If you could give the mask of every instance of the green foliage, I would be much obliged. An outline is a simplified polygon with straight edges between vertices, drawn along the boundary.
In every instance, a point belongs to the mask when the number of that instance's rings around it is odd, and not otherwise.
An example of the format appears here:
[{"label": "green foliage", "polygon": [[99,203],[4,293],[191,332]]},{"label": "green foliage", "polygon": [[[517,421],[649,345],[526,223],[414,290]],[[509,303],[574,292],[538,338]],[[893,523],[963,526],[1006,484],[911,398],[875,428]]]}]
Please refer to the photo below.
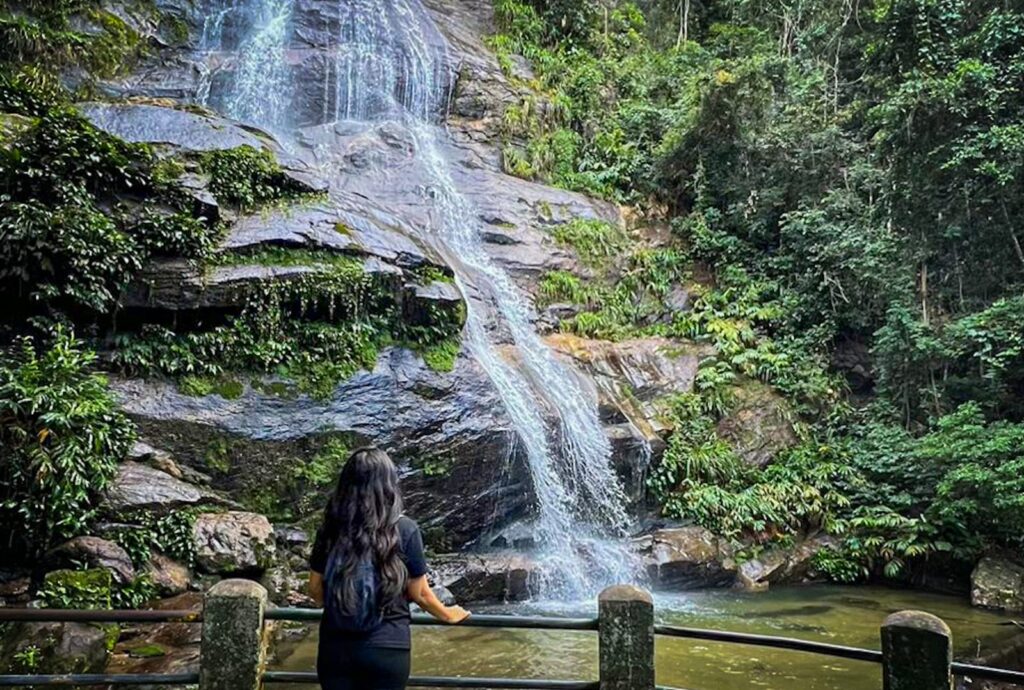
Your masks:
[{"label": "green foliage", "polygon": [[85,570],[58,570],[47,573],[38,592],[38,596],[47,608],[76,609],[110,609],[112,605],[112,591],[113,585],[110,571],[102,568]]},{"label": "green foliage", "polygon": [[[154,192],[153,159],[148,147],[126,143],[100,131],[72,110],[59,106],[46,109],[33,124],[0,150],[0,236],[0,288],[13,297],[7,320],[15,322],[31,315],[65,313],[80,316],[83,312],[104,313],[115,308],[119,294],[151,256],[179,256],[201,260],[213,250],[217,233],[202,220],[182,211],[131,210],[120,202],[131,195]],[[45,107],[46,99],[22,96],[32,90],[25,88],[15,93],[16,106],[31,114]],[[169,208],[175,209],[175,201],[168,196]]]},{"label": "green foliage", "polygon": [[158,598],[159,590],[148,573],[137,576],[132,582],[114,588],[111,594],[111,602],[113,607],[119,609],[140,609]]},{"label": "green foliage", "polygon": [[132,424],[118,409],[104,378],[89,371],[96,358],[68,333],[59,329],[50,343],[44,345],[26,338],[17,342],[5,355],[0,366],[0,472],[5,478],[0,494],[0,537],[13,554],[38,555],[59,540],[81,533],[91,520],[98,497],[115,473],[118,462],[125,456],[135,438]]},{"label": "green foliage", "polygon": [[210,189],[220,202],[234,205],[250,210],[262,205],[285,198],[297,196],[301,191],[282,171],[271,151],[243,145],[233,149],[212,151],[203,155],[201,162],[203,169],[210,177]]},{"label": "green foliage", "polygon": [[[196,514],[190,510],[177,510],[166,515],[159,515],[144,511],[133,514],[118,516],[120,522],[112,532],[112,539],[127,551],[136,568],[142,568],[148,563],[154,552],[161,553],[189,567],[194,566],[195,556],[195,547],[193,537],[193,530]],[[139,583],[139,589],[145,589],[145,584]]]},{"label": "green foliage", "polygon": [[552,234],[557,242],[573,248],[584,262],[593,266],[603,266],[623,253],[629,244],[621,229],[605,221],[575,218],[569,222],[554,227]]},{"label": "green foliage", "polygon": [[762,541],[815,529],[832,530],[849,503],[841,484],[854,473],[830,447],[807,443],[785,452],[768,467],[761,469],[746,464],[716,432],[716,422],[700,395],[691,393],[673,397],[666,413],[674,428],[662,461],[647,482],[667,516],[692,520],[717,533],[733,538],[751,538]]}]

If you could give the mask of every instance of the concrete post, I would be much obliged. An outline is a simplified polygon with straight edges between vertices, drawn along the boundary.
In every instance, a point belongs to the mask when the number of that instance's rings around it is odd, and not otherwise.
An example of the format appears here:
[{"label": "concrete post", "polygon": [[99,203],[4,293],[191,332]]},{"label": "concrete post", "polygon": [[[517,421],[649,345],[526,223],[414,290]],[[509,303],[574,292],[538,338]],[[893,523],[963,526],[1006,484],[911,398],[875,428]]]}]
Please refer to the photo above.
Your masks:
[{"label": "concrete post", "polygon": [[651,595],[642,589],[627,584],[606,588],[599,596],[599,669],[601,690],[654,690],[655,684],[654,640],[654,610]]},{"label": "concrete post", "polygon": [[204,601],[200,663],[200,690],[257,690],[261,689],[265,652],[263,626],[267,597],[267,591],[257,583],[242,579],[227,579],[216,584],[205,594]]},{"label": "concrete post", "polygon": [[949,690],[953,687],[952,662],[952,640],[950,628],[939,618],[923,611],[901,611],[887,617],[881,628],[881,639],[883,658],[883,690]]}]

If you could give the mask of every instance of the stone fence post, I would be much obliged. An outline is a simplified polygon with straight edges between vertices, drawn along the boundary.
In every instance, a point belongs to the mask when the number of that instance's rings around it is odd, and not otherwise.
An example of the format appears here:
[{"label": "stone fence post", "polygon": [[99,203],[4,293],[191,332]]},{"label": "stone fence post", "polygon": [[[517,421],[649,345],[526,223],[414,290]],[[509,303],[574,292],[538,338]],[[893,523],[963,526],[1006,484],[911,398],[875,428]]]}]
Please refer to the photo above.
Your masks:
[{"label": "stone fence post", "polygon": [[923,611],[901,611],[888,616],[881,627],[881,639],[883,658],[883,690],[949,690],[953,687],[952,662],[952,640],[950,628],[939,618]]},{"label": "stone fence post", "polygon": [[655,690],[654,639],[654,610],[651,595],[643,589],[627,585],[620,585],[605,589],[599,596],[599,673],[601,690]]},{"label": "stone fence post", "polygon": [[265,654],[263,627],[267,598],[267,591],[257,583],[242,579],[228,579],[217,583],[206,593],[204,600],[200,662],[199,690],[257,690],[261,688]]}]

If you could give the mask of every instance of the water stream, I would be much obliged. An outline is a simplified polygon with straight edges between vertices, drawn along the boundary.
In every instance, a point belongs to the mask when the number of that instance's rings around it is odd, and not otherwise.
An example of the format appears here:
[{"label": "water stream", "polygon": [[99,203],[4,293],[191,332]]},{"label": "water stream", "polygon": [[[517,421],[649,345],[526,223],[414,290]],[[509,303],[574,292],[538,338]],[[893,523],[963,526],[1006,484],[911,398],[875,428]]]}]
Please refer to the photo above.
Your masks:
[{"label": "water stream", "polygon": [[[611,449],[597,414],[596,400],[584,390],[576,373],[547,347],[531,326],[531,305],[506,272],[491,259],[481,242],[479,215],[455,184],[447,152],[444,118],[456,75],[445,41],[419,0],[337,0],[331,11],[336,14],[336,39],[322,77],[323,111],[320,124],[397,122],[410,133],[418,161],[428,181],[429,221],[422,240],[433,246],[451,265],[468,306],[463,345],[491,379],[516,430],[516,444],[526,457],[537,505],[531,527],[539,547],[544,596],[566,600],[589,598],[608,583],[635,581],[639,572],[636,559],[621,538],[628,523],[624,494],[611,464]],[[291,95],[301,90],[288,82],[288,24],[294,0],[238,0],[211,9],[202,44],[213,55],[234,48],[234,70],[219,93],[214,85],[208,99],[231,116],[268,129],[280,136],[287,130]]]}]

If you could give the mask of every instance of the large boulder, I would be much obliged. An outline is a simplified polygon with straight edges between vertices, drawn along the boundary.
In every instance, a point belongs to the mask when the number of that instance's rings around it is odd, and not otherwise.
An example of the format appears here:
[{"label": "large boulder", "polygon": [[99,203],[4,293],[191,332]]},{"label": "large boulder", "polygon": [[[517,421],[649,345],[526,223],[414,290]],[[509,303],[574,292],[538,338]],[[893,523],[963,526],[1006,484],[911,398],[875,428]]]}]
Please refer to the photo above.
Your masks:
[{"label": "large boulder", "polygon": [[731,586],[735,581],[738,567],[729,544],[705,528],[694,526],[658,530],[637,540],[637,544],[650,580],[656,588],[676,590]]},{"label": "large boulder", "polygon": [[528,557],[517,553],[495,553],[491,554],[473,554],[439,557],[434,564],[434,584],[449,592],[459,603],[521,601],[529,598],[539,583],[540,571],[539,565]]},{"label": "large boulder", "polygon": [[187,591],[191,584],[192,574],[189,568],[160,553],[153,553],[144,570],[162,595],[169,596],[181,594]]},{"label": "large boulder", "polygon": [[276,550],[275,537],[272,525],[265,516],[249,512],[231,511],[222,513],[204,513],[197,516],[194,528],[193,538],[196,551],[196,565],[206,573],[226,574],[263,571],[273,563]]},{"label": "large boulder", "polygon": [[136,573],[129,554],[118,544],[95,536],[78,536],[51,550],[45,555],[44,562],[46,567],[55,569],[76,567],[82,564],[90,568],[101,568],[110,571],[113,581],[117,584],[124,585],[133,581]]},{"label": "large boulder", "polygon": [[180,508],[206,505],[211,506],[227,506],[232,504],[213,492],[197,487],[153,467],[133,462],[126,462],[119,466],[117,475],[106,491],[104,499],[104,507],[107,512],[114,515],[142,510],[163,513],[167,513]]},{"label": "large boulder", "polygon": [[755,558],[745,561],[740,565],[737,576],[736,586],[752,591],[763,591],[771,585],[792,584],[803,582],[815,576],[813,565],[815,555],[823,548],[829,548],[835,545],[835,539],[826,535],[820,535],[798,542],[792,546],[771,548],[761,553]]},{"label": "large boulder", "polygon": [[118,638],[118,627],[114,625],[96,625],[84,623],[12,623],[0,630],[0,669],[6,673],[59,674],[78,673],[98,673],[104,671],[110,651]]},{"label": "large boulder", "polygon": [[1020,564],[1003,557],[990,556],[980,559],[971,576],[971,603],[976,606],[1016,612],[1024,611],[1024,567]]}]

